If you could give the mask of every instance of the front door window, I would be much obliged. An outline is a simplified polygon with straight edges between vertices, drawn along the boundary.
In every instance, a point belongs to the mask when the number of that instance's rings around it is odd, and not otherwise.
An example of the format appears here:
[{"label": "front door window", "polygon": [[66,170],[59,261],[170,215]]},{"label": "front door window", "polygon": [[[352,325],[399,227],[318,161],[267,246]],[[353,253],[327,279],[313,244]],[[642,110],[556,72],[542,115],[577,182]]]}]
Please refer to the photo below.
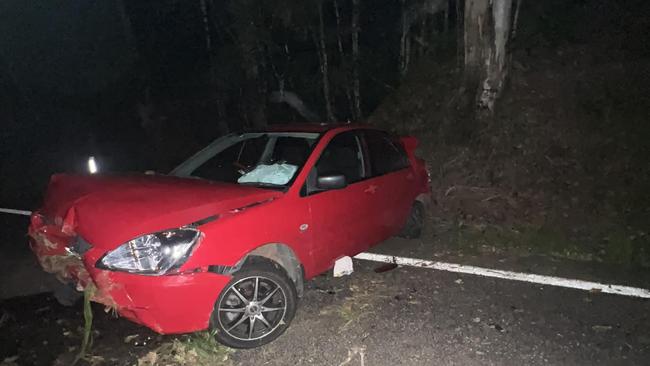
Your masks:
[{"label": "front door window", "polygon": [[348,185],[362,180],[366,176],[366,171],[360,141],[358,135],[354,131],[344,132],[334,137],[322,153],[319,159],[310,173],[306,183],[308,195],[322,191],[317,186],[316,181],[319,176],[340,175],[344,175]]}]

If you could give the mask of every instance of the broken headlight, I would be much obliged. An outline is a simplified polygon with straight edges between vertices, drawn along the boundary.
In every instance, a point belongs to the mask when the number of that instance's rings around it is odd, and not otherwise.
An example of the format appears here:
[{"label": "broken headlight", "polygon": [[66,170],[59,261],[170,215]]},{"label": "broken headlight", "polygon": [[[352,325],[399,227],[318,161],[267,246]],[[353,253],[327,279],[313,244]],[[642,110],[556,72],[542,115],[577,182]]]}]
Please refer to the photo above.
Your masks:
[{"label": "broken headlight", "polygon": [[161,275],[178,268],[186,261],[201,236],[201,232],[193,228],[181,228],[144,235],[129,241],[104,255],[97,263],[98,268],[144,274]]}]

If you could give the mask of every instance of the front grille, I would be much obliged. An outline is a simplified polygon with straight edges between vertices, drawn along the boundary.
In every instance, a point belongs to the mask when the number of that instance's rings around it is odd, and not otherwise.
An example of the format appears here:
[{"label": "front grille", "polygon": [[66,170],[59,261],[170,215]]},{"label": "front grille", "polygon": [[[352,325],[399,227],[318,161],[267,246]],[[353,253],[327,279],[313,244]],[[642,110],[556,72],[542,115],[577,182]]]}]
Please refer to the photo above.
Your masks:
[{"label": "front grille", "polygon": [[77,235],[73,240],[70,246],[69,245],[69,250],[74,253],[80,255],[78,256],[83,256],[91,247],[90,243],[89,243],[84,239],[81,236]]}]

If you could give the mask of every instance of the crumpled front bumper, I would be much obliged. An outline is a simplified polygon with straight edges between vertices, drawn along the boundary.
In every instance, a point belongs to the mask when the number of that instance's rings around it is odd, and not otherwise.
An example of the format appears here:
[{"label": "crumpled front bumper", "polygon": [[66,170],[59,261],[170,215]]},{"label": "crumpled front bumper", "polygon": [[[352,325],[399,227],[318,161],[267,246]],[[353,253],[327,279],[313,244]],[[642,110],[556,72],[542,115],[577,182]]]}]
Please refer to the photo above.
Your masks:
[{"label": "crumpled front bumper", "polygon": [[56,275],[59,280],[65,283],[74,283],[79,291],[91,290],[93,301],[101,303],[134,322],[144,325],[161,334],[192,332],[207,329],[213,307],[220,293],[231,277],[201,270],[179,274],[160,276],[149,276],[102,270],[95,267],[96,262],[105,252],[90,245],[80,254],[75,243],[77,236],[69,229],[45,222],[42,216],[35,212],[32,217],[29,229],[30,245],[38,260],[45,271]]},{"label": "crumpled front bumper", "polygon": [[[119,314],[135,322],[146,326],[161,334],[193,332],[208,329],[210,316],[219,294],[228,282],[230,277],[207,272],[197,272],[189,274],[184,274],[153,277],[113,272],[108,275],[106,283],[114,287],[109,292],[109,296],[114,300]],[[108,271],[97,271],[103,273]]]}]

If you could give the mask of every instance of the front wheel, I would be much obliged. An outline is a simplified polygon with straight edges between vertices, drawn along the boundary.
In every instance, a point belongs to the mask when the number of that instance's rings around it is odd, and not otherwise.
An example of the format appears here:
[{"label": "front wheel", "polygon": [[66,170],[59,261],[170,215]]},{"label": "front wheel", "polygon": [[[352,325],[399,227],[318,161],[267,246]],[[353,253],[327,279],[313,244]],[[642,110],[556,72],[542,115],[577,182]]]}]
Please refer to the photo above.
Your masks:
[{"label": "front wheel", "polygon": [[211,318],[210,325],[215,334],[216,340],[227,346],[235,348],[251,348],[260,346],[272,341],[281,335],[288,327],[295,314],[297,303],[297,295],[295,286],[280,266],[274,263],[265,261],[258,261],[235,273],[232,279],[222,291],[215,305]]}]

